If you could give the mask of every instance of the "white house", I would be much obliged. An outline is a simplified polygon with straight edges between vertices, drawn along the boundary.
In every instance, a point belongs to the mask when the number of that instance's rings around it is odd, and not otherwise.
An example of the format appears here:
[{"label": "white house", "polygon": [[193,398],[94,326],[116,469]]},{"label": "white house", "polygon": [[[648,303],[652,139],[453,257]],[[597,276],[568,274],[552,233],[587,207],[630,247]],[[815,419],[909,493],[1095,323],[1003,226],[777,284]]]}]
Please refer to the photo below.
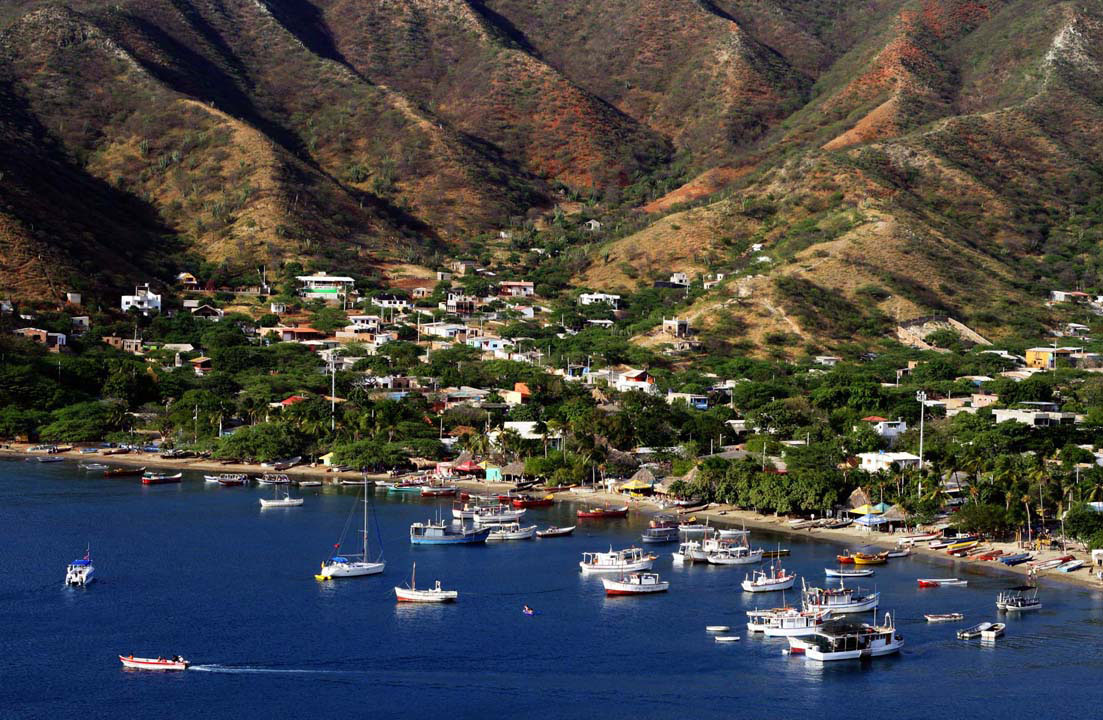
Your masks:
[{"label": "white house", "polygon": [[828,367],[833,367],[841,362],[842,358],[834,356],[816,356],[813,361],[817,364]]},{"label": "white house", "polygon": [[716,286],[726,278],[725,273],[716,273],[704,281],[703,288],[706,290],[710,289]]},{"label": "white house", "polygon": [[919,457],[910,453],[902,452],[868,452],[857,454],[860,461],[860,469],[872,473],[891,470],[894,464],[901,469],[910,468],[919,468]]},{"label": "white house", "polygon": [[622,392],[635,390],[645,392],[649,394],[658,394],[659,390],[655,383],[655,379],[645,370],[630,369],[630,370],[618,374],[614,386],[617,390]]},{"label": "white house", "polygon": [[123,295],[121,298],[121,309],[125,312],[133,308],[137,309],[142,315],[147,315],[151,312],[160,312],[161,308],[161,295],[155,293],[151,291],[148,283],[141,286],[136,286],[134,295]]},{"label": "white house", "polygon": [[874,432],[880,437],[886,440],[890,446],[895,444],[900,435],[907,431],[907,422],[901,419],[894,421],[878,416],[869,416],[861,419],[862,421],[870,424]]},{"label": "white house", "polygon": [[689,278],[686,272],[675,272],[670,275],[669,282],[673,284],[687,286],[689,285]]},{"label": "white house", "polygon": [[499,294],[512,297],[529,297],[534,295],[534,283],[529,281],[503,281],[499,283]]},{"label": "white house", "polygon": [[591,219],[582,224],[587,231],[592,232],[596,232],[601,231],[602,225],[598,220]]},{"label": "white house", "polygon": [[1014,421],[1022,423],[1031,427],[1046,427],[1058,425],[1069,425],[1083,421],[1083,416],[1070,412],[1013,408],[1005,408],[1001,409],[993,409],[993,417],[996,423]]},{"label": "white house", "polygon": [[420,333],[425,336],[438,337],[449,339],[455,339],[457,335],[464,334],[467,328],[462,324],[439,322],[421,324],[420,329]]},{"label": "white house", "polygon": [[[518,433],[521,438],[525,440],[536,441],[543,441],[545,436],[538,429],[538,423],[534,421],[507,421],[503,423],[503,430],[511,430]],[[562,432],[547,432],[547,437],[548,443],[551,448],[558,449],[560,443],[562,438]],[[492,440],[496,440],[498,434],[494,434]]]},{"label": "white house", "polygon": [[313,275],[297,276],[296,278],[302,285],[300,292],[306,298],[337,301],[341,295],[348,293],[353,287],[355,282],[352,277],[330,275],[325,272]]},{"label": "white house", "polygon": [[507,351],[514,347],[514,342],[510,339],[493,336],[484,336],[480,337],[468,337],[465,344],[483,352],[490,352]]},{"label": "white house", "polygon": [[382,294],[371,298],[371,304],[378,306],[385,309],[391,309],[406,312],[411,306],[410,301],[405,298],[390,294]]},{"label": "white house", "polygon": [[585,306],[602,303],[610,305],[615,309],[619,307],[621,296],[617,294],[612,294],[596,292],[594,293],[583,293],[578,296],[578,304]]},{"label": "white house", "polygon": [[1086,302],[1091,299],[1090,295],[1086,293],[1078,291],[1070,291],[1050,290],[1050,302]]},{"label": "white house", "polygon": [[346,330],[353,330],[357,332],[374,332],[380,327],[381,321],[380,317],[377,315],[357,314],[348,316],[350,326],[346,327]]}]

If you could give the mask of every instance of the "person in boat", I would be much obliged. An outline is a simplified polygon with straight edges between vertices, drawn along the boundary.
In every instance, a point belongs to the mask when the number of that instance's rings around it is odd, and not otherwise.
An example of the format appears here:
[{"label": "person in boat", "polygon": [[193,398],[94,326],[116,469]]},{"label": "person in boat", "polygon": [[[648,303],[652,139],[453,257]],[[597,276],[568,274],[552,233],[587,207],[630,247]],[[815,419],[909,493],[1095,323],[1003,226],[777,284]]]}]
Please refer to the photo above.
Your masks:
[{"label": "person in boat", "polygon": [[523,607],[523,613],[527,615],[533,615],[535,611],[526,604]]}]

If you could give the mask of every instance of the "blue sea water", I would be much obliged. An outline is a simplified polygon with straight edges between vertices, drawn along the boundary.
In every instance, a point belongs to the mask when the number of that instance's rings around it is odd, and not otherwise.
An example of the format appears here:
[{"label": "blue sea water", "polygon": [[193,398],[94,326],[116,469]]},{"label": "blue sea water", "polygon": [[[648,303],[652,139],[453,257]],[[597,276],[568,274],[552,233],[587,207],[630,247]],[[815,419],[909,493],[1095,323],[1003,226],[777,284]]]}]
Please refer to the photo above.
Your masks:
[{"label": "blue sea water", "polygon": [[[899,657],[824,665],[781,654],[786,641],[747,636],[744,610],[779,603],[780,597],[749,596],[738,589],[745,568],[672,567],[669,545],[649,547],[662,551],[656,569],[673,583],[669,594],[651,597],[605,598],[599,580],[578,574],[580,552],[637,544],[645,519],[589,522],[571,537],[470,547],[410,547],[407,526],[449,508],[449,501],[374,495],[387,562],[385,575],[321,584],[312,575],[341,532],[356,501],[357,488],[306,488],[304,507],[260,510],[264,488],[221,488],[189,474],[182,485],[142,487],[136,478],[105,479],[69,464],[0,463],[0,718],[184,717],[189,718],[415,717],[482,718],[836,718],[858,716],[978,718],[1098,717],[1103,696],[1103,593],[1044,583],[1042,612],[1008,620],[1007,636],[993,647],[955,640],[956,625],[927,625],[922,613],[962,611],[970,623],[996,619],[994,596],[1016,580],[916,558],[891,561],[866,582],[882,592],[882,609],[894,612],[907,644]],[[797,537],[753,533],[752,545],[791,547],[786,565],[819,585],[839,546]],[[461,595],[452,606],[398,606],[391,588],[406,581],[416,559],[420,586],[438,578]],[[199,669],[167,674],[122,671],[119,653],[151,656],[183,654]],[[90,542],[99,580],[86,590],[62,587],[65,565],[81,554]],[[528,510],[531,523],[574,525],[569,506]],[[917,589],[915,577],[955,575],[969,578],[968,588]],[[741,642],[719,645],[703,629],[708,624],[730,624]],[[540,611],[534,618],[520,613],[526,603]]]}]

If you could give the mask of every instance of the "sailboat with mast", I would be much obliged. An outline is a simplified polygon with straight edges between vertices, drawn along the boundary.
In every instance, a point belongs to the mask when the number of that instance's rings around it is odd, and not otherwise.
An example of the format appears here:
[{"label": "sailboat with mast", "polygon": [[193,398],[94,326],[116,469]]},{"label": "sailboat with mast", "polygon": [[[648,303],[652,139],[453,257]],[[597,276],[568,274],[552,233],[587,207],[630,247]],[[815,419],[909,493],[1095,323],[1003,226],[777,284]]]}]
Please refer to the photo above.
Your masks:
[{"label": "sailboat with mast", "polygon": [[[358,501],[363,507],[361,528],[360,533],[362,537],[362,551],[358,554],[340,554],[341,541],[335,544],[333,555],[321,564],[320,572],[314,576],[316,580],[321,581],[345,577],[358,577],[378,574],[382,573],[385,567],[381,540],[378,554],[374,560],[369,552],[369,541],[368,500],[363,489],[358,496]],[[346,525],[346,533],[356,509],[354,505]],[[340,539],[344,540],[345,532]]]}]

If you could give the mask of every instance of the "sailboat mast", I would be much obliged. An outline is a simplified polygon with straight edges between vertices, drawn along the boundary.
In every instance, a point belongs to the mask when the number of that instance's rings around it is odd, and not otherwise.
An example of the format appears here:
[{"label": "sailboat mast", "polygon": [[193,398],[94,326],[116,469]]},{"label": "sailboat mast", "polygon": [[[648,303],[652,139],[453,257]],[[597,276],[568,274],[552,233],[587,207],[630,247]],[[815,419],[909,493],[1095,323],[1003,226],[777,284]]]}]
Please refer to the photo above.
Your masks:
[{"label": "sailboat mast", "polygon": [[368,543],[367,506],[367,486],[365,482],[362,491],[363,513],[362,533],[363,555],[363,562],[369,562],[368,549]]}]

